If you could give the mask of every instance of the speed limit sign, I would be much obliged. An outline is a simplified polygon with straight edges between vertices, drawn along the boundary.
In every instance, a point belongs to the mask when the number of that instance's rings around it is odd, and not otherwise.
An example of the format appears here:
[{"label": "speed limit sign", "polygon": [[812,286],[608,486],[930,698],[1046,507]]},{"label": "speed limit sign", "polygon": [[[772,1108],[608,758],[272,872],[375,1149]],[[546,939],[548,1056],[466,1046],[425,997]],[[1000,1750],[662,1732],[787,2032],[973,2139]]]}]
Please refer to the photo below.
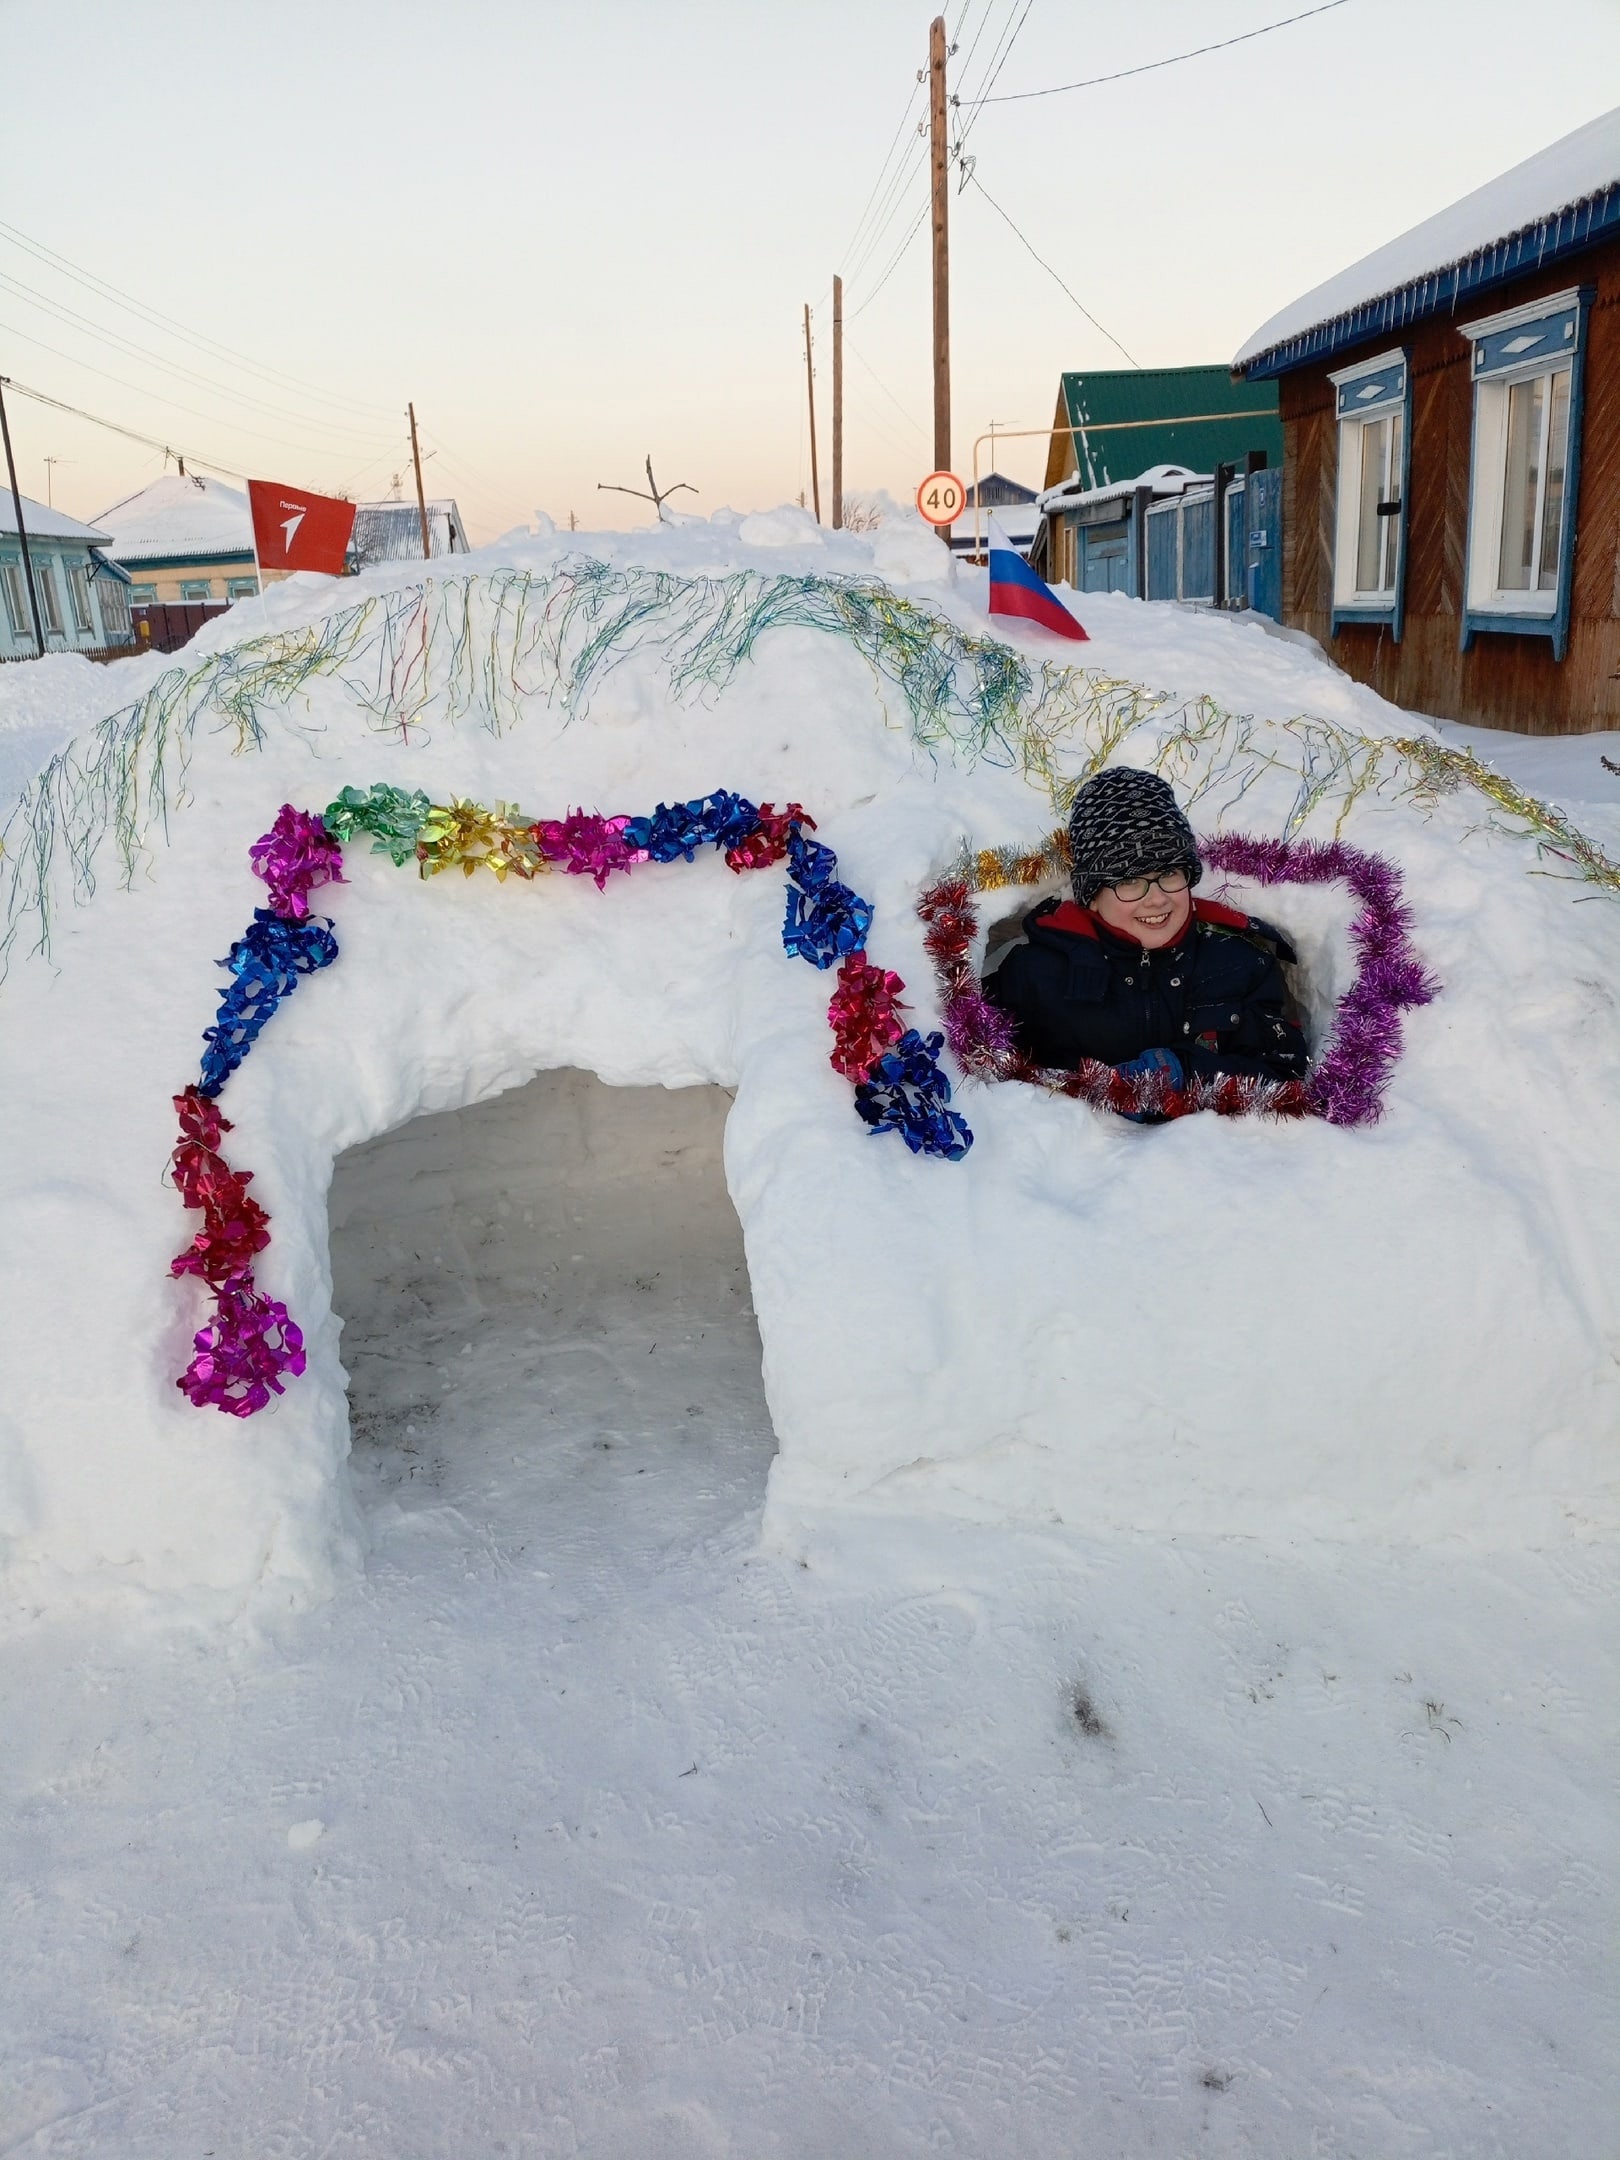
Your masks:
[{"label": "speed limit sign", "polygon": [[916,493],[916,506],[921,516],[935,526],[942,527],[952,524],[962,514],[965,504],[965,488],[959,477],[947,470],[932,472],[921,484]]}]

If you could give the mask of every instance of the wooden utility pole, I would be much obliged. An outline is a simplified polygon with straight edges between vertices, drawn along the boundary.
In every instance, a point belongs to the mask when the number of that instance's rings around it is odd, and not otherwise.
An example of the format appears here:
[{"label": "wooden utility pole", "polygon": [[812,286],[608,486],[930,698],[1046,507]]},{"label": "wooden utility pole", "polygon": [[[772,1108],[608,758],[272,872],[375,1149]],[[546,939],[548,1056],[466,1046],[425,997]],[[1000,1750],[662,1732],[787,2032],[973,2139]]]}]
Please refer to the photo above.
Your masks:
[{"label": "wooden utility pole", "polygon": [[843,291],[841,275],[833,278],[832,436],[832,524],[835,530],[843,528]]},{"label": "wooden utility pole", "polygon": [[809,410],[809,431],[814,511],[817,523],[821,523],[821,506],[819,484],[811,327],[811,309],[807,302],[804,308],[804,330]]},{"label": "wooden utility pole", "polygon": [[407,405],[419,513],[421,542],[425,561],[431,558],[430,530],[425,498],[421,460],[413,402]]},{"label": "wooden utility pole", "polygon": [[944,15],[935,18],[930,28],[930,128],[932,199],[934,464],[936,471],[951,469],[951,428],[948,213],[948,113],[946,87],[947,30]]},{"label": "wooden utility pole", "polygon": [[[43,657],[46,650],[30,549],[24,521],[14,459],[3,397],[0,395],[0,436],[3,442],[19,544],[23,563],[38,654]],[[10,378],[0,377],[0,386],[4,386]]]}]

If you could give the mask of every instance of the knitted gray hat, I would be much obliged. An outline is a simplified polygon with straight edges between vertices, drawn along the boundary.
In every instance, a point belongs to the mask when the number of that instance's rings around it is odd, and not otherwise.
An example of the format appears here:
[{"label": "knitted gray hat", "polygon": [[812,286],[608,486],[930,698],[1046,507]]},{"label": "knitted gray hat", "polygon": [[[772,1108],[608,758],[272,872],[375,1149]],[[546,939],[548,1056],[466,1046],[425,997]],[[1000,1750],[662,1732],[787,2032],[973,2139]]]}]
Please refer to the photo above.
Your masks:
[{"label": "knitted gray hat", "polygon": [[1078,901],[1087,906],[1102,887],[1180,867],[1194,886],[1202,876],[1202,866],[1193,832],[1168,783],[1154,772],[1120,766],[1103,770],[1088,781],[1075,798],[1069,822],[1073,890]]}]

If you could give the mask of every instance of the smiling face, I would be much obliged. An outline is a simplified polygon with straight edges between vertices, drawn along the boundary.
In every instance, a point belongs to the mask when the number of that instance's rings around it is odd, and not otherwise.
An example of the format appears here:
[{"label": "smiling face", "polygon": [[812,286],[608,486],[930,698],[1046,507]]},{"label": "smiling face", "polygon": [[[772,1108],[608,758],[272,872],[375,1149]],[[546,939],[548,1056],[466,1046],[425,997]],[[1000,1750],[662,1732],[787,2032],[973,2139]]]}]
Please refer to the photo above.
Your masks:
[{"label": "smiling face", "polygon": [[1166,892],[1158,882],[1148,884],[1145,891],[1138,890],[1143,880],[1127,881],[1124,891],[1137,897],[1123,897],[1119,887],[1102,887],[1090,903],[1093,913],[1110,929],[1151,951],[1176,943],[1185,930],[1192,912],[1192,896],[1182,872],[1166,872],[1167,878],[1181,878],[1180,890]]}]

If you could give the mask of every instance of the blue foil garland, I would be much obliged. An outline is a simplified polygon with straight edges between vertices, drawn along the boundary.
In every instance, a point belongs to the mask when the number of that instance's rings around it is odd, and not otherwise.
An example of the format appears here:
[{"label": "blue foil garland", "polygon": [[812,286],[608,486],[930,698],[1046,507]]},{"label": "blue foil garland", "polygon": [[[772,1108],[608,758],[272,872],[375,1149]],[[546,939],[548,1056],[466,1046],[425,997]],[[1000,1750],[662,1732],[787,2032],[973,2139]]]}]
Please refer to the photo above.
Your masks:
[{"label": "blue foil garland", "polygon": [[205,1030],[199,1089],[205,1097],[216,1097],[284,999],[292,994],[300,977],[332,964],[339,952],[330,920],[316,917],[294,922],[267,909],[257,909],[250,926],[219,965],[229,968],[234,980],[221,994],[215,1025]]},{"label": "blue foil garland", "polygon": [[699,846],[710,845],[720,849],[731,848],[760,828],[758,808],[740,796],[722,790],[700,799],[676,805],[659,804],[650,817],[631,818],[623,833],[627,845],[645,851],[650,860],[665,864],[681,857],[691,863]]},{"label": "blue foil garland", "polygon": [[864,950],[874,911],[872,905],[836,878],[837,858],[832,849],[809,838],[796,826],[789,840],[787,858],[789,875],[783,933],[784,949],[823,971],[852,953]]},{"label": "blue foil garland", "polygon": [[824,888],[836,875],[837,857],[831,848],[808,838],[796,825],[788,842],[787,858],[791,880],[806,892],[814,892]]},{"label": "blue foil garland", "polygon": [[823,971],[851,953],[863,950],[873,917],[872,906],[846,886],[832,880],[808,897],[791,884],[787,890],[783,937],[784,949]]},{"label": "blue foil garland", "polygon": [[936,1060],[945,1038],[938,1031],[924,1038],[914,1029],[908,1029],[900,1041],[873,1064],[868,1080],[855,1086],[855,1108],[874,1134],[889,1131],[897,1132],[912,1152],[959,1161],[972,1145],[973,1135],[961,1115],[946,1108],[951,1096],[950,1082]]}]

